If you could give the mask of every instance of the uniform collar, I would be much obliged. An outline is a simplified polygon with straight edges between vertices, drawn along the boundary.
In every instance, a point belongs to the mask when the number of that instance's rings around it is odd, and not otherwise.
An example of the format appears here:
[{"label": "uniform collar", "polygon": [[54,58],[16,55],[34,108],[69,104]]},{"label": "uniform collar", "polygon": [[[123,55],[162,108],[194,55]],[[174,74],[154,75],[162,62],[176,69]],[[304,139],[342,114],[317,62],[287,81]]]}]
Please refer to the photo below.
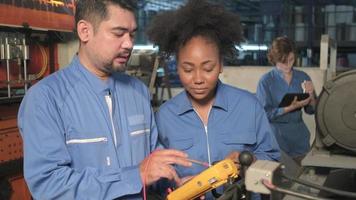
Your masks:
[{"label": "uniform collar", "polygon": [[107,81],[102,80],[92,73],[80,63],[79,57],[76,55],[75,55],[72,61],[72,65],[78,70],[80,71],[81,75],[81,76],[89,85],[92,88],[95,93],[99,94],[103,94],[103,93],[107,94],[108,91],[113,91],[114,87],[114,81],[111,75]]},{"label": "uniform collar", "polygon": [[[213,107],[220,108],[226,111],[228,111],[228,104],[227,97],[224,91],[224,88],[227,86],[224,84],[219,80],[217,84],[217,89],[215,99],[213,106]],[[177,97],[178,102],[180,102],[179,106],[177,110],[177,114],[180,115],[181,115],[189,111],[193,110],[193,107],[189,98],[188,97],[188,93],[185,89],[185,91],[178,95]]]},{"label": "uniform collar", "polygon": [[228,111],[228,97],[226,92],[225,91],[226,85],[219,80],[217,86],[217,90],[214,105],[212,106],[220,108],[226,111]]}]

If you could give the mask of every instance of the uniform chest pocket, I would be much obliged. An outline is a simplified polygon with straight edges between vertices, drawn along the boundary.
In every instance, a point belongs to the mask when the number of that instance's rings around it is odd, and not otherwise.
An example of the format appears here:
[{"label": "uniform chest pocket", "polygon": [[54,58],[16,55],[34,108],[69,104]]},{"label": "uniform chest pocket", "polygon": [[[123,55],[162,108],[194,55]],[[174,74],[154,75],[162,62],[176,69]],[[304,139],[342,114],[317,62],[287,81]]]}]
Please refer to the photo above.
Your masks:
[{"label": "uniform chest pocket", "polygon": [[224,148],[227,148],[230,152],[233,151],[244,151],[242,150],[252,151],[256,143],[256,133],[251,131],[246,131],[248,132],[237,132],[233,134],[222,134],[221,137],[221,143],[223,144]]},{"label": "uniform chest pocket", "polygon": [[128,117],[129,129],[129,133],[131,137],[137,137],[147,134],[151,133],[150,132],[150,128],[149,124],[146,123],[144,119],[144,115],[134,115]]},{"label": "uniform chest pocket", "polygon": [[150,133],[150,127],[147,125],[143,123],[142,124],[132,125],[131,124],[129,129],[130,133],[129,133],[131,137],[139,137],[143,135],[146,135]]},{"label": "uniform chest pocket", "polygon": [[131,144],[131,150],[132,160],[133,164],[137,164],[141,162],[150,152],[151,150],[151,145],[150,136],[151,130],[150,128],[147,124],[143,123],[139,123],[141,124],[130,125],[129,128],[129,133]]},{"label": "uniform chest pocket", "polygon": [[177,149],[177,150],[186,151],[192,148],[194,143],[193,140],[193,138],[186,138],[182,139],[175,139],[171,140],[170,144],[170,148]]},{"label": "uniform chest pocket", "polygon": [[[86,134],[76,134],[82,136],[82,137],[75,137],[66,140],[66,144],[72,160],[72,166],[77,169],[81,169],[87,167],[93,167],[100,168],[106,165],[106,159],[108,148],[108,138],[103,135],[96,135],[96,137],[83,137]],[[92,135],[91,133],[87,135]]]},{"label": "uniform chest pocket", "polygon": [[[186,152],[189,156],[195,158],[196,156],[193,151],[194,151],[193,144],[194,146],[194,142],[193,138],[184,138],[178,139],[179,138],[170,140],[169,148]],[[197,166],[193,166],[193,168],[189,167],[185,167],[177,165],[176,166],[176,170],[179,176],[182,177],[195,174],[196,173],[201,172],[195,167]]]}]

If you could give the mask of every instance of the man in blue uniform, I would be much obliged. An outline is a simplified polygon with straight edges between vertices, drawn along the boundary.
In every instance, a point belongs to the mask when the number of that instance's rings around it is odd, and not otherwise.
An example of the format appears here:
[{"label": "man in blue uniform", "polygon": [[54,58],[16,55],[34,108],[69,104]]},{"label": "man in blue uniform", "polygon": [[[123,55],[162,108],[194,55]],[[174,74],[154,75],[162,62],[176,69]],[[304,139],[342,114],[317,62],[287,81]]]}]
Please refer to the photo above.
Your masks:
[{"label": "man in blue uniform", "polygon": [[75,21],[80,44],[79,50],[68,67],[51,75],[32,87],[27,94],[22,102],[18,116],[19,127],[24,143],[24,173],[26,181],[32,194],[35,199],[122,199],[141,199],[141,190],[161,178],[167,178],[179,182],[180,180],[171,164],[190,166],[190,162],[186,161],[186,153],[174,150],[158,150],[149,155],[156,148],[157,136],[157,131],[150,105],[150,95],[146,87],[138,80],[118,72],[124,71],[127,62],[130,56],[137,27],[134,14],[134,4],[128,0],[87,0],[77,2]]}]

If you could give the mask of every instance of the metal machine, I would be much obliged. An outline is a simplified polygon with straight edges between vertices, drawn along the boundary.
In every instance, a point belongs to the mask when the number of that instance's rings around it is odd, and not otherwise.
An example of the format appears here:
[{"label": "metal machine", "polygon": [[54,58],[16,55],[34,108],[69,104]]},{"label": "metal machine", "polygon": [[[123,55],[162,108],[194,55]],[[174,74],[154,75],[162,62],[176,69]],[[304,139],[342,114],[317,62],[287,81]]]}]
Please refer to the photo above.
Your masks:
[{"label": "metal machine", "polygon": [[29,47],[26,43],[25,35],[20,33],[0,32],[0,188],[2,192],[0,198],[9,199],[31,199],[22,175],[22,141],[18,132],[16,116],[18,106],[12,102],[18,102],[27,90],[29,85],[28,76]]},{"label": "metal machine", "polygon": [[[4,86],[6,87],[6,93],[0,95],[0,99],[6,99],[15,98],[23,95],[27,91],[28,87],[28,72],[27,61],[29,58],[29,47],[26,43],[25,34],[13,34],[5,32],[0,32],[0,60],[4,62],[6,66],[5,69],[6,76],[6,80],[0,83],[0,89]],[[19,95],[18,92],[13,90],[13,87],[17,87],[17,90],[19,85],[22,85],[23,87],[22,95]],[[14,71],[16,71],[17,77],[12,76]],[[3,90],[0,90],[2,93]]]},{"label": "metal machine", "polygon": [[302,162],[302,166],[313,166],[339,168],[350,169],[356,169],[356,88],[356,70],[353,70],[340,74],[330,81],[326,82],[319,97],[315,115],[317,128],[316,133],[316,139],[312,149]]},{"label": "metal machine", "polygon": [[57,64],[57,59],[55,55],[55,44],[45,40],[51,36],[44,32],[31,32],[31,30],[25,30],[10,28],[1,28],[0,31],[0,191],[0,199],[32,199],[23,177],[23,159],[22,140],[17,125],[17,114],[20,102],[30,86],[34,84],[47,75],[51,73],[51,69],[56,70],[55,62]]},{"label": "metal machine", "polygon": [[74,23],[74,0],[66,1],[47,1],[42,0],[36,1],[21,0],[11,1],[0,1],[0,17],[1,21],[0,30],[0,192],[0,199],[11,199],[9,200],[21,199],[25,200],[32,199],[23,177],[23,158],[22,140],[17,127],[17,114],[20,102],[30,86],[34,84],[39,80],[58,69],[58,50],[57,45],[59,41],[64,42],[60,34],[54,31],[67,32],[72,32]]}]

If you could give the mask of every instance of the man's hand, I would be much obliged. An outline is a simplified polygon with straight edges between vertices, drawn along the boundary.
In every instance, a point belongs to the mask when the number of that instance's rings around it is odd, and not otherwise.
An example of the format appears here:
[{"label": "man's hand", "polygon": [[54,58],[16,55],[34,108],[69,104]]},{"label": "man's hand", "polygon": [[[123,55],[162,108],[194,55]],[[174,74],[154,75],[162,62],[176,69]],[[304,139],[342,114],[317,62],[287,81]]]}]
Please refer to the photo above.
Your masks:
[{"label": "man's hand", "polygon": [[193,164],[187,160],[188,155],[181,151],[167,149],[169,150],[157,150],[152,153],[141,162],[140,167],[140,174],[143,181],[145,185],[150,185],[152,184],[161,178],[166,178],[170,180],[174,180],[175,182],[180,183],[181,181],[172,165],[173,164],[181,165],[182,166],[189,167]]}]

